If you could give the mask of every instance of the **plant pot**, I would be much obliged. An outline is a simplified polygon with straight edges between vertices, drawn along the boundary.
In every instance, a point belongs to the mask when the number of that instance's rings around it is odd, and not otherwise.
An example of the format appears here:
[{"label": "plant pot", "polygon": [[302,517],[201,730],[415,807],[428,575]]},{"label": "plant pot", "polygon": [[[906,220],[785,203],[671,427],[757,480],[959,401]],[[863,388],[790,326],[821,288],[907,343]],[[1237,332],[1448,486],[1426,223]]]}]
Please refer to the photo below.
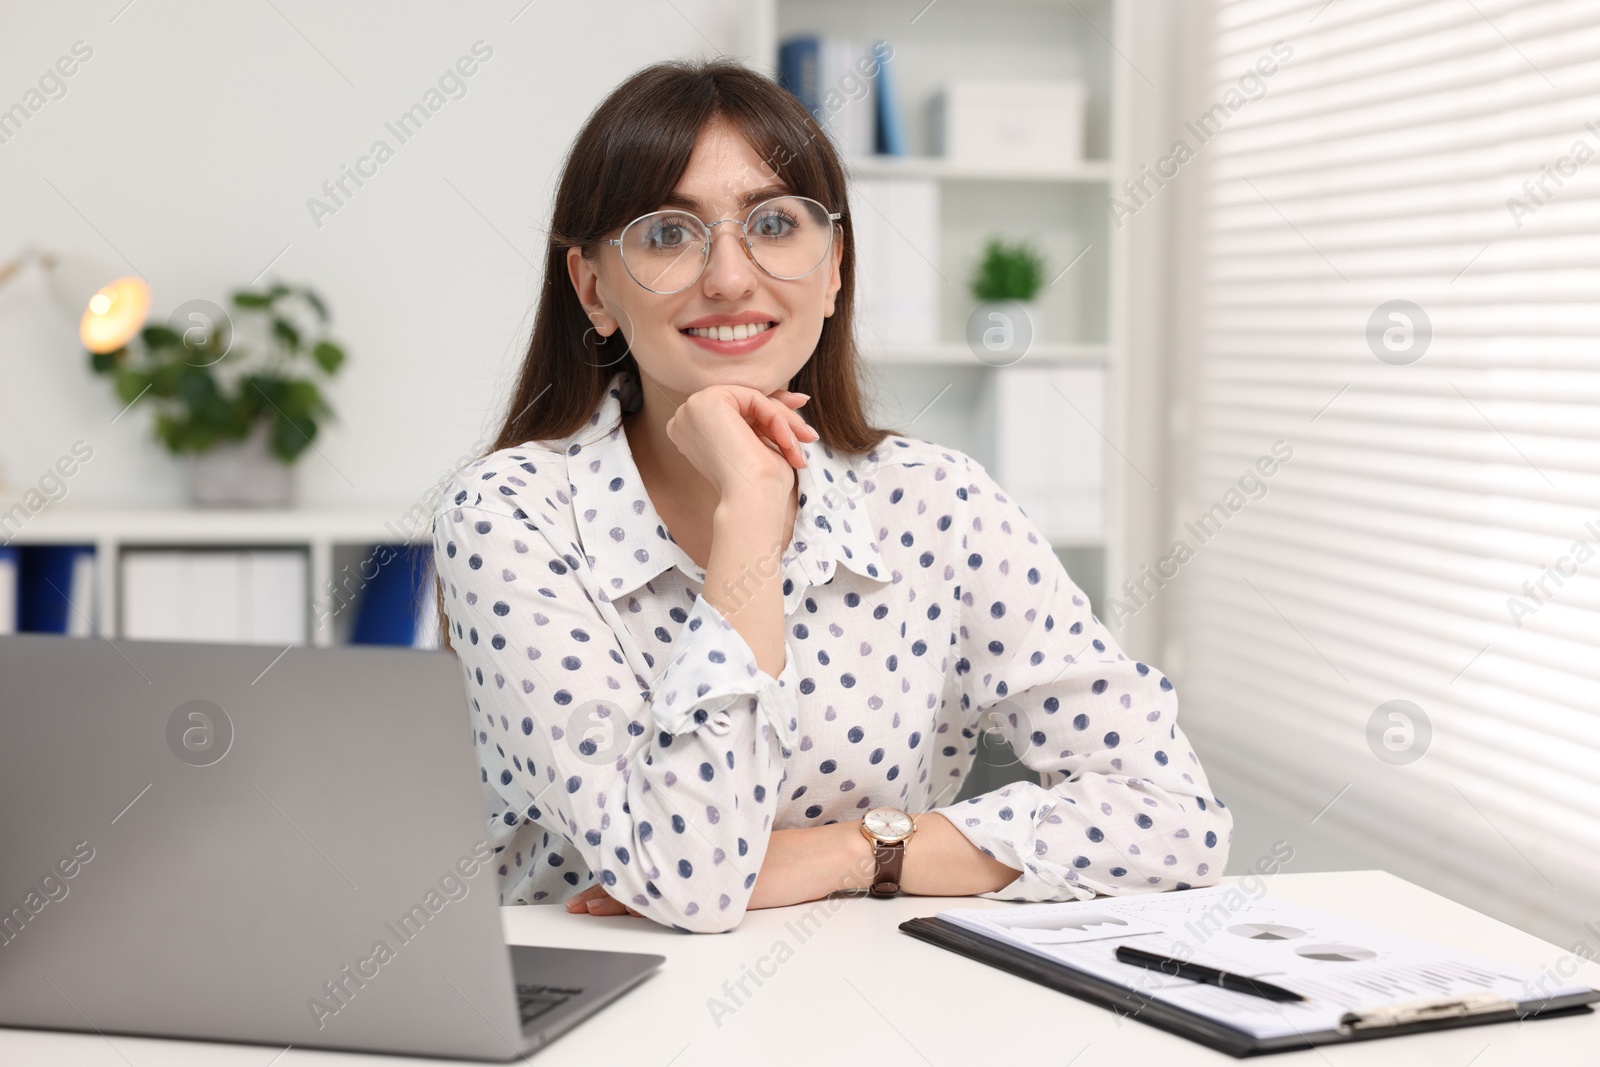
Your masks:
[{"label": "plant pot", "polygon": [[293,503],[295,494],[294,468],[278,459],[270,450],[268,439],[268,424],[262,423],[242,442],[221,444],[207,452],[192,456],[190,463],[190,500],[194,506],[261,508],[286,507]]},{"label": "plant pot", "polygon": [[1039,301],[1035,300],[1025,302],[1002,300],[979,302],[968,319],[967,338],[969,348],[978,359],[993,366],[1008,366],[1021,360],[1038,341],[1041,321]]}]

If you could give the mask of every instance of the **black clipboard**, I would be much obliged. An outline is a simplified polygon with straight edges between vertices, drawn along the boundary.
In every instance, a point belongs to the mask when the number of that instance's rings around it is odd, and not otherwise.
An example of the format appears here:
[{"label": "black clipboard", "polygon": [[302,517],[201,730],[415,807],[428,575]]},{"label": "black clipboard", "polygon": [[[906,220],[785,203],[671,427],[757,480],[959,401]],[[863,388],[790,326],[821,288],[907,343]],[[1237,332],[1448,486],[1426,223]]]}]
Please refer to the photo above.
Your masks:
[{"label": "black clipboard", "polygon": [[1145,996],[1135,990],[996,941],[935,917],[920,917],[900,923],[899,930],[921,940],[1136,1019],[1238,1058],[1298,1050],[1325,1044],[1337,1044],[1499,1022],[1593,1013],[1588,1004],[1600,1000],[1600,989],[1516,1005],[1510,1009],[1376,1026],[1367,1026],[1264,1039],[1201,1014]]}]

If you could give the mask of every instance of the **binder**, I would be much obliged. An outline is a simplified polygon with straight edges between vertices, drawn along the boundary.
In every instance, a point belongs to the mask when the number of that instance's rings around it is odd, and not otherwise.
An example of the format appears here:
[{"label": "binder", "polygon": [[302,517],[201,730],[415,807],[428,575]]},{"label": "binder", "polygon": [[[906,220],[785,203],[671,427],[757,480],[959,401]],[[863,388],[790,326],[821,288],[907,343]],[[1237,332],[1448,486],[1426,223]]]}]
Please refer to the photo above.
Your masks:
[{"label": "binder", "polygon": [[87,636],[93,631],[95,555],[94,545],[30,545],[20,549],[17,629],[23,632],[53,633],[74,636]]},{"label": "binder", "polygon": [[431,544],[405,544],[385,546],[388,556],[382,556],[374,549],[373,559],[388,558],[360,593],[350,643],[417,647],[419,622],[433,609],[431,577]]},{"label": "binder", "polygon": [[876,128],[875,149],[878,154],[893,156],[906,156],[907,149],[896,78],[892,68],[892,59],[884,57],[892,55],[892,48],[886,41],[879,39],[874,42],[872,51],[879,64],[876,100]]},{"label": "binder", "polygon": [[121,635],[135,639],[304,645],[307,639],[307,586],[308,558],[304,549],[136,549],[123,552],[120,579]]},{"label": "binder", "polygon": [[16,633],[18,628],[20,552],[16,547],[0,546],[0,635]]},{"label": "binder", "polygon": [[1570,993],[1517,1002],[1494,995],[1465,995],[1387,1005],[1345,1015],[1338,1029],[1262,1037],[1207,1014],[1166,1002],[1141,991],[989,937],[934,915],[905,921],[897,928],[910,936],[1186,1038],[1237,1058],[1299,1050],[1325,1044],[1338,1044],[1491,1023],[1593,1013],[1588,1005],[1600,999],[1600,990]]}]

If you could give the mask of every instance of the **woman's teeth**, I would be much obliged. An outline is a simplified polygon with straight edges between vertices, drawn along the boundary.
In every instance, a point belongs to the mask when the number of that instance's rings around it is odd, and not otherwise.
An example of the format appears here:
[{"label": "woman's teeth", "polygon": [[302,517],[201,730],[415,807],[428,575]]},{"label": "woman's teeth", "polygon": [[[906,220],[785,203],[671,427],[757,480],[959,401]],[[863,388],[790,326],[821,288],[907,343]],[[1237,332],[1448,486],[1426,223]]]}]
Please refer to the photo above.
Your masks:
[{"label": "woman's teeth", "polygon": [[733,326],[719,326],[687,329],[683,331],[694,336],[725,341],[746,339],[770,328],[773,324],[769,322],[761,323],[742,324]]}]

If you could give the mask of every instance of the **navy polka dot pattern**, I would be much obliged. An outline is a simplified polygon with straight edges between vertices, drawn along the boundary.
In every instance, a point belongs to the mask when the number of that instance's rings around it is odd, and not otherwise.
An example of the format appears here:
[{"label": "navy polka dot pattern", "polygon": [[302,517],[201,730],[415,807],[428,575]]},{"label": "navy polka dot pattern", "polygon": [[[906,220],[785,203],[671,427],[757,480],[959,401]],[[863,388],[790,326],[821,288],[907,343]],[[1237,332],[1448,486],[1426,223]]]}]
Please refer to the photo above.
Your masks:
[{"label": "navy polka dot pattern", "polygon": [[[863,456],[808,443],[793,538],[775,567],[749,580],[780,582],[785,607],[785,664],[776,678],[760,670],[744,639],[701,594],[705,573],[672,538],[644,489],[619,419],[638,405],[638,381],[619,371],[589,423],[568,438],[502,449],[463,468],[447,485],[434,520],[435,551],[453,643],[464,673],[504,903],[556,903],[598,880],[615,897],[656,921],[690,931],[726,931],[742,918],[772,830],[854,820],[878,804],[941,812],[975,845],[1020,873],[990,898],[1044,902],[1216,884],[1227,859],[1232,823],[1176,721],[1177,697],[1161,672],[1125,657],[1030,519],[968,455],[894,434]],[[1038,778],[950,804],[974,762],[981,733],[999,729]]]}]

